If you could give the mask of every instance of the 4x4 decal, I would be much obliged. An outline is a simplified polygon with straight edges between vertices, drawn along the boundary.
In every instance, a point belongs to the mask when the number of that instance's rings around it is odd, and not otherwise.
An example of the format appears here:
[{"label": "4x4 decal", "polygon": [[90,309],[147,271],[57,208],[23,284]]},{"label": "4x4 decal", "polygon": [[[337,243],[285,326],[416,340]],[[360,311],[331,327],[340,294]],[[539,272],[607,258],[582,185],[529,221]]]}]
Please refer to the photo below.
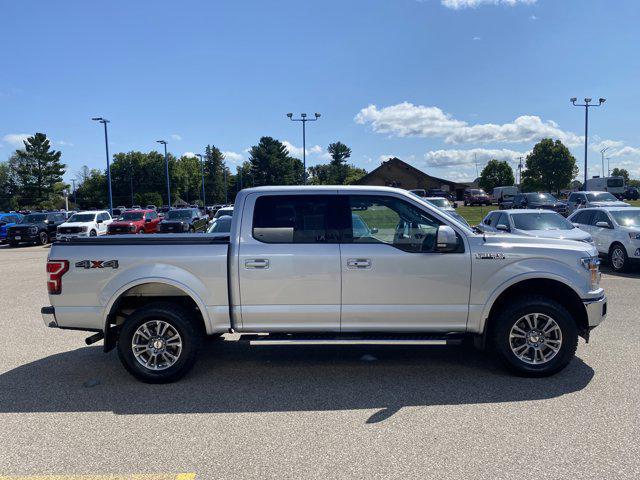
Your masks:
[{"label": "4x4 decal", "polygon": [[75,263],[75,267],[78,268],[90,269],[99,268],[110,268],[117,269],[119,266],[118,260],[109,260],[105,261],[99,260],[83,260]]}]

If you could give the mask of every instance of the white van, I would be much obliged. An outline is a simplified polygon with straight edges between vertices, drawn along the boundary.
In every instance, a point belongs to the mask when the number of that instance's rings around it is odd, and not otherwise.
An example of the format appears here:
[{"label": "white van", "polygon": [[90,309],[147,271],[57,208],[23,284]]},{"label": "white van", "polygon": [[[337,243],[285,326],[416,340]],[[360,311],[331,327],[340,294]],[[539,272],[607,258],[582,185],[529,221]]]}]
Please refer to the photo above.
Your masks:
[{"label": "white van", "polygon": [[502,186],[493,188],[493,194],[492,192],[493,200],[500,205],[506,201],[511,202],[514,196],[519,193],[517,186]]},{"label": "white van", "polygon": [[586,180],[586,191],[593,191],[608,192],[618,197],[622,195],[624,191],[624,177],[618,176],[614,176],[610,177],[596,177]]}]

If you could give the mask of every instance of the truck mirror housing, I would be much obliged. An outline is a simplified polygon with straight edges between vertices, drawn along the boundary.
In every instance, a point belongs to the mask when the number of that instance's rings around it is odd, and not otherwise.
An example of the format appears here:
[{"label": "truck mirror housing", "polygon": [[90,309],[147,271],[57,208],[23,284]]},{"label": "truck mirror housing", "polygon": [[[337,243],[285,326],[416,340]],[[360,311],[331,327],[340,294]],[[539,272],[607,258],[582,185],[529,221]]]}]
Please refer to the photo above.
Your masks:
[{"label": "truck mirror housing", "polygon": [[437,251],[442,252],[450,252],[454,251],[458,249],[458,238],[453,228],[447,225],[442,225],[438,228],[436,240],[436,245]]}]

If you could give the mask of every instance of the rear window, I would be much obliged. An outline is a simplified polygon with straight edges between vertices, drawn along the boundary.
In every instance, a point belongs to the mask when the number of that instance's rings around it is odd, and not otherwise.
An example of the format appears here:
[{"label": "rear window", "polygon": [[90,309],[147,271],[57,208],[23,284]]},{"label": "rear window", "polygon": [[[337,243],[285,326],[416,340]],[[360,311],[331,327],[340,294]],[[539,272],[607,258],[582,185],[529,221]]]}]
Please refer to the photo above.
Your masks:
[{"label": "rear window", "polygon": [[302,244],[325,243],[337,243],[339,239],[339,226],[334,218],[340,216],[329,212],[336,211],[338,199],[336,195],[276,195],[259,197],[256,201],[253,220],[253,236],[256,240],[267,243],[298,243]]}]

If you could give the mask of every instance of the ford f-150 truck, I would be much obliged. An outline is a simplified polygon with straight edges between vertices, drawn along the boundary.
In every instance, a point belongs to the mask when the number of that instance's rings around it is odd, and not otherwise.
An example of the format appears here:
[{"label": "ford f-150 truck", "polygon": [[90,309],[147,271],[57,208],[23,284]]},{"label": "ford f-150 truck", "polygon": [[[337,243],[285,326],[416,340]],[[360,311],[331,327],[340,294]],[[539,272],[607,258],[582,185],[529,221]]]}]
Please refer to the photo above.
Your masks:
[{"label": "ford f-150 truck", "polygon": [[105,352],[116,348],[126,370],[142,381],[158,383],[176,380],[191,369],[204,336],[234,332],[253,344],[351,344],[442,345],[459,343],[464,336],[474,337],[475,345],[495,353],[517,375],[546,376],[565,368],[575,354],[579,335],[588,341],[590,331],[606,317],[607,301],[600,285],[598,251],[589,243],[477,232],[418,197],[399,189],[380,187],[262,187],[243,190],[237,196],[230,234],[181,234],[88,238],[52,245],[47,264],[50,305],[41,310],[48,327],[96,332],[86,340],[89,345],[103,339]]}]

